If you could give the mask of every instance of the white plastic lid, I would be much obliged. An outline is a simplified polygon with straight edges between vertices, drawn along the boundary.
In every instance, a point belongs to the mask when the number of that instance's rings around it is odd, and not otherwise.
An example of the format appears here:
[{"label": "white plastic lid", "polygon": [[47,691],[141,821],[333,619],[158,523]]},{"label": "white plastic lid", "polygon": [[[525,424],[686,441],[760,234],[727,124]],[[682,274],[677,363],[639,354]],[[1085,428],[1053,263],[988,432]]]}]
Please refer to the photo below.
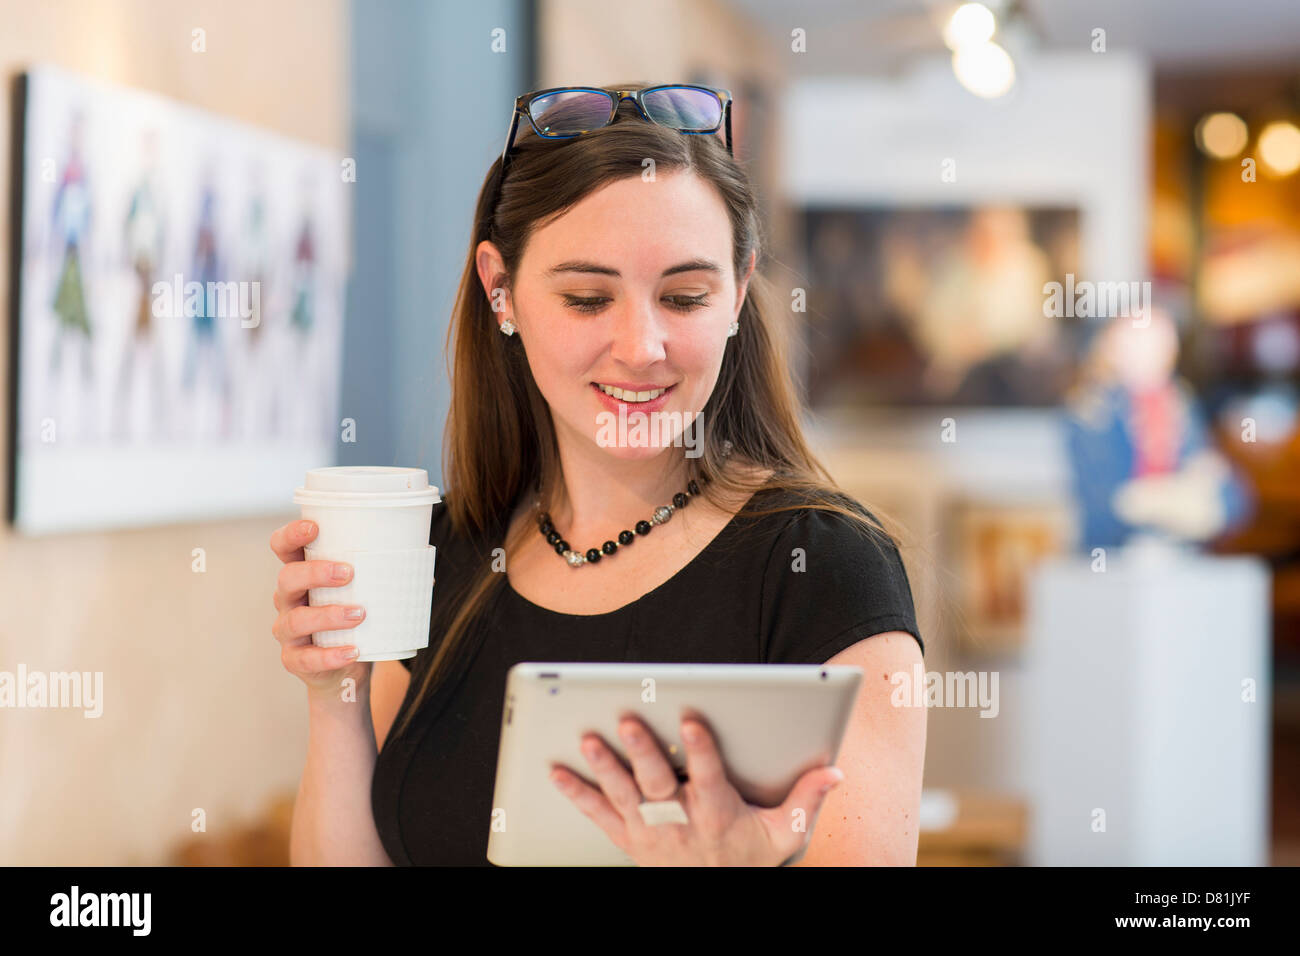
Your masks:
[{"label": "white plastic lid", "polygon": [[441,502],[438,487],[429,485],[426,470],[418,468],[375,466],[336,466],[308,470],[304,486],[296,489],[293,500],[298,504],[346,505],[350,504],[374,507],[422,505]]}]

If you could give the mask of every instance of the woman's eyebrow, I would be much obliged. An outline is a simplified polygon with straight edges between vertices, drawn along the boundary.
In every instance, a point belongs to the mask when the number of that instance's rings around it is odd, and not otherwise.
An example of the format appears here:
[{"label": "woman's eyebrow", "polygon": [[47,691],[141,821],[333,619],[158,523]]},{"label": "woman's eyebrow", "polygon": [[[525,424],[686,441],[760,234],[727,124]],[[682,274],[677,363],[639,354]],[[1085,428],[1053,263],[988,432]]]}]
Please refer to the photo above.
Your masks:
[{"label": "woman's eyebrow", "polygon": [[[561,263],[547,270],[545,276],[551,277],[564,273],[586,273],[606,275],[618,278],[622,275],[614,268],[590,261],[582,260],[574,260]],[[719,265],[712,260],[705,258],[697,258],[669,267],[661,274],[665,277],[680,273],[698,271],[706,271],[721,275],[722,271]]]}]

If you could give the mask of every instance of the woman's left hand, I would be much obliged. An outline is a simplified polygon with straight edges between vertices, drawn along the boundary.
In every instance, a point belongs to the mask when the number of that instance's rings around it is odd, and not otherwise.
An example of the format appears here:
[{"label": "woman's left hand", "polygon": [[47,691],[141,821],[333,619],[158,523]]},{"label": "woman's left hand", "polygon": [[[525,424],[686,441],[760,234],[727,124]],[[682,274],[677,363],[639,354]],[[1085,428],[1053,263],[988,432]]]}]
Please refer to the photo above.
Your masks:
[{"label": "woman's left hand", "polygon": [[[640,720],[629,715],[619,722],[619,731],[632,765],[631,775],[598,735],[586,734],[581,747],[599,785],[598,790],[558,763],[550,776],[559,789],[623,851],[641,866],[735,865],[748,866],[780,865],[805,847],[825,796],[844,776],[838,768],[829,765],[816,768],[799,777],[782,805],[766,809],[748,804],[729,781],[714,739],[702,721],[688,717],[682,721],[682,737],[685,743],[688,780],[682,784],[649,730]],[[688,822],[645,823],[638,808],[641,803],[676,799],[685,811]]]}]

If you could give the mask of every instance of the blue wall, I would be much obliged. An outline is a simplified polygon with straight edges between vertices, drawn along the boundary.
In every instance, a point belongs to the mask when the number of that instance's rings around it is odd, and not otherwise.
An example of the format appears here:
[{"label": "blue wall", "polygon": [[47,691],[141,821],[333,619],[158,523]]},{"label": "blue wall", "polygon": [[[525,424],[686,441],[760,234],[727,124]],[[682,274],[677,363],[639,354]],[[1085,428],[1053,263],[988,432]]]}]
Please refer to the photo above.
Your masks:
[{"label": "blue wall", "polygon": [[[340,444],[339,461],[344,464],[392,464],[427,468],[432,482],[442,487],[442,437],[450,396],[444,345],[459,276],[468,250],[474,202],[488,168],[503,146],[514,96],[533,88],[532,0],[480,0],[452,3],[415,0],[354,0],[351,9],[352,155],[358,160],[354,211],[354,272],[349,292],[341,414],[357,420],[356,444]],[[505,29],[505,53],[492,52],[493,29]]]}]

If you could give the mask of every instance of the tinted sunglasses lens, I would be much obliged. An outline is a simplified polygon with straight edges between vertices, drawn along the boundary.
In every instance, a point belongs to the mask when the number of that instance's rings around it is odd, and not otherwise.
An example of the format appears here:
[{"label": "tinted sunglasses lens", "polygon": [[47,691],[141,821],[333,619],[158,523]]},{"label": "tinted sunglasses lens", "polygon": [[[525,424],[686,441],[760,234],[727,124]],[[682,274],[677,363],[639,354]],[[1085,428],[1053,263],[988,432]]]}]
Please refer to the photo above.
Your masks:
[{"label": "tinted sunglasses lens", "polygon": [[717,130],[722,120],[722,105],[718,97],[704,90],[685,87],[668,87],[647,92],[643,98],[643,104],[649,116],[656,122],[679,130],[700,132]]},{"label": "tinted sunglasses lens", "polygon": [[549,94],[533,100],[529,106],[529,112],[533,121],[544,136],[569,136],[599,128],[608,122],[613,108],[613,97],[607,94],[589,91],[568,91]]}]

